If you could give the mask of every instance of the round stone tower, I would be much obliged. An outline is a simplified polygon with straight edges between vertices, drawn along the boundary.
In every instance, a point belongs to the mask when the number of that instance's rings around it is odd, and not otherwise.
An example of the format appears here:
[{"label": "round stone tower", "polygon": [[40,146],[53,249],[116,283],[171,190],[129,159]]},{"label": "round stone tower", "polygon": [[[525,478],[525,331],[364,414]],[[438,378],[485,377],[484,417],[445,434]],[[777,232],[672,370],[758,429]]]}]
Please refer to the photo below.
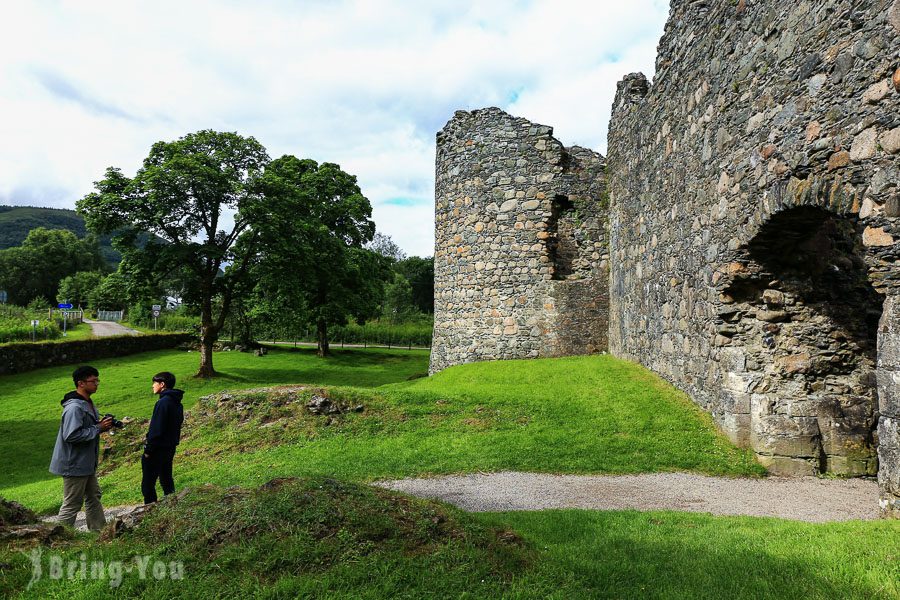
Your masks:
[{"label": "round stone tower", "polygon": [[608,280],[605,160],[600,154],[580,147],[566,148],[552,136],[552,128],[511,116],[496,107],[468,112],[458,111],[437,136],[436,176],[435,319],[431,373],[456,364],[481,360],[512,359],[570,355],[606,351],[607,342]]}]

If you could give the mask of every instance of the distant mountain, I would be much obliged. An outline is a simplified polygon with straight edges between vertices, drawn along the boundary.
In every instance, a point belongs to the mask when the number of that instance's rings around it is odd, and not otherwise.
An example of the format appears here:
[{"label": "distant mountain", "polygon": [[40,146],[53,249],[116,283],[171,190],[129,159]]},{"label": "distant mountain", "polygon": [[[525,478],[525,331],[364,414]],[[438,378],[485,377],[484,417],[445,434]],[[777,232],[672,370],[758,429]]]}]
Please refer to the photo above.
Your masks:
[{"label": "distant mountain", "polygon": [[[25,239],[29,231],[38,227],[44,227],[50,229],[63,229],[71,231],[80,238],[86,235],[87,231],[83,218],[73,210],[41,207],[0,206],[0,250],[20,245]],[[111,247],[110,235],[100,237],[101,251],[104,257],[114,267],[121,259],[120,253]]]}]

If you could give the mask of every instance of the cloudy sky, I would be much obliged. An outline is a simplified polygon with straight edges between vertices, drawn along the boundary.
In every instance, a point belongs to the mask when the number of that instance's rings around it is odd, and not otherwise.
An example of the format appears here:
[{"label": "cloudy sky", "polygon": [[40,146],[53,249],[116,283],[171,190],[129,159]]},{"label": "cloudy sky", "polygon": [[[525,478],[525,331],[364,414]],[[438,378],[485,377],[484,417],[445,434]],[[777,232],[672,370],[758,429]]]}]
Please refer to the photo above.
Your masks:
[{"label": "cloudy sky", "polygon": [[617,80],[633,70],[652,75],[656,48],[668,10],[668,0],[482,0],[365,0],[147,1],[36,1],[6,3],[0,29],[0,203],[71,208],[112,165],[132,176],[153,143],[208,128],[255,136],[275,158],[284,154],[336,163],[359,179],[363,192],[372,202],[376,225],[411,255],[430,256],[433,251],[434,136],[456,110],[498,106],[511,113],[554,128],[556,137],[566,145],[580,144],[606,153],[606,127]]}]

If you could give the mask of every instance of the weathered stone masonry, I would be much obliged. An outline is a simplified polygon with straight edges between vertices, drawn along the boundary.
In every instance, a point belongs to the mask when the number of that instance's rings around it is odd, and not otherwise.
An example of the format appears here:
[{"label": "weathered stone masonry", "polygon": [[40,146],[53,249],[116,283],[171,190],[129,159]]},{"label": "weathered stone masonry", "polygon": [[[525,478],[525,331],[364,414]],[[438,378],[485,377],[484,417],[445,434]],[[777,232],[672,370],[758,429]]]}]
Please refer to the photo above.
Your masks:
[{"label": "weathered stone masonry", "polygon": [[563,148],[549,128],[511,117],[498,109],[457,113],[438,136],[436,199],[436,309],[431,371],[467,361],[586,353],[607,348],[616,355],[640,362],[690,394],[736,443],[750,446],[774,472],[878,475],[885,515],[900,516],[900,272],[895,263],[900,249],[900,0],[825,0],[814,2],[673,0],[652,87],[642,74],[629,75],[619,84],[609,134],[609,163],[587,150]]},{"label": "weathered stone masonry", "polygon": [[762,1],[718,2],[675,0],[659,50],[653,87],[638,73],[619,83],[609,135],[610,237],[611,255],[610,352],[641,362],[681,388],[707,409],[734,440],[751,446],[766,464],[778,472],[872,474],[878,469],[885,512],[900,510],[900,307],[900,271],[896,266],[900,223],[900,0],[793,2]]},{"label": "weathered stone masonry", "polygon": [[552,137],[552,128],[510,116],[496,107],[469,112],[458,111],[437,137],[436,182],[435,320],[431,372],[456,364],[480,360],[544,357],[606,351],[608,275],[604,157],[580,147],[565,148]]}]

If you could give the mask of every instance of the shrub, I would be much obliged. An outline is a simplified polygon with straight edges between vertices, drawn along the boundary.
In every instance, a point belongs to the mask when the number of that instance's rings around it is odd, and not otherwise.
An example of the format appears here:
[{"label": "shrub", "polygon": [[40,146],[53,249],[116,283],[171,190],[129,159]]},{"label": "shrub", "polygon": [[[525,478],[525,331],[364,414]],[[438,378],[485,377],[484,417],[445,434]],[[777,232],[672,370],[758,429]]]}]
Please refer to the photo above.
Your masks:
[{"label": "shrub", "polygon": [[12,305],[0,305],[0,343],[5,343],[17,341],[31,341],[33,329],[30,323],[34,318],[40,320],[40,324],[37,330],[37,340],[58,339],[61,335],[61,331],[56,323],[47,320],[47,315],[43,312],[37,313],[30,310]]}]

